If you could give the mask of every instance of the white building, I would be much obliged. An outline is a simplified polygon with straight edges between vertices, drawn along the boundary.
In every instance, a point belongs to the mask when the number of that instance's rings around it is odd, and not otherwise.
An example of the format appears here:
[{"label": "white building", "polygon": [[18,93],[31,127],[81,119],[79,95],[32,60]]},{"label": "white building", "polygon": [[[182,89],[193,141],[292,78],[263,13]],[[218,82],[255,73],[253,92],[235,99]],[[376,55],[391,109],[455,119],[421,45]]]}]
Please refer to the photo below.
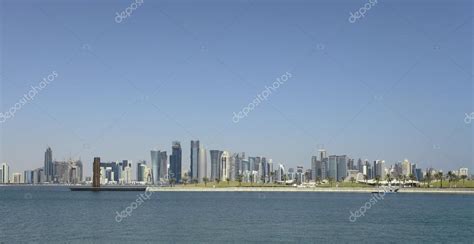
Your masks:
[{"label": "white building", "polygon": [[14,184],[18,184],[23,183],[21,175],[22,177],[22,174],[20,173],[14,173],[13,176],[13,182]]},{"label": "white building", "polygon": [[6,184],[10,183],[10,171],[9,167],[7,163],[3,163],[1,166],[2,176],[2,181],[0,183],[2,183]]},{"label": "white building", "polygon": [[410,162],[406,159],[402,162],[402,173],[403,175],[408,176],[412,173],[412,166]]},{"label": "white building", "polygon": [[459,176],[464,176],[462,175],[468,176],[469,175],[468,172],[468,168],[460,168],[459,171]]}]

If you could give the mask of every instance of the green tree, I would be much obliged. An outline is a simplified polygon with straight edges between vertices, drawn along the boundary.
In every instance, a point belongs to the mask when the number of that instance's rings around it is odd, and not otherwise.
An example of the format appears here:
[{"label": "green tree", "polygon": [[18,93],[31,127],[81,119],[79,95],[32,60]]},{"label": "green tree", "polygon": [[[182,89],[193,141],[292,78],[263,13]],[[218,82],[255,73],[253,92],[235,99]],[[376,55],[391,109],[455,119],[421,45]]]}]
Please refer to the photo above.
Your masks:
[{"label": "green tree", "polygon": [[230,178],[227,177],[226,179],[228,186],[230,183]]},{"label": "green tree", "polygon": [[175,178],[169,178],[169,183],[172,188],[174,184],[175,184],[176,180]]},{"label": "green tree", "polygon": [[389,173],[387,174],[386,175],[386,179],[388,183],[391,183],[392,179],[390,173]]},{"label": "green tree", "polygon": [[332,177],[328,177],[328,181],[329,181],[331,187],[332,187],[334,180]]},{"label": "green tree", "polygon": [[215,183],[216,181],[217,185],[220,183],[220,178],[215,178]]},{"label": "green tree", "polygon": [[460,179],[461,178],[463,182],[463,188],[465,185],[465,180],[467,179],[467,175],[461,175]]},{"label": "green tree", "polygon": [[380,176],[376,176],[375,179],[377,187],[378,185],[379,187]]},{"label": "green tree", "polygon": [[192,181],[195,185],[196,187],[198,183],[198,179],[193,179]]},{"label": "green tree", "polygon": [[425,175],[424,180],[427,184],[428,189],[429,188],[433,177],[431,171],[429,170]]},{"label": "green tree", "polygon": [[208,182],[209,182],[209,178],[207,177],[203,177],[203,179],[202,179],[205,184],[206,187]]},{"label": "green tree", "polygon": [[440,180],[440,188],[443,188],[443,172],[439,172],[435,174],[435,178],[438,180]]},{"label": "green tree", "polygon": [[239,184],[239,188],[240,187],[243,179],[243,175],[241,174],[240,173],[237,177],[237,180]]},{"label": "green tree", "polygon": [[185,186],[188,182],[189,178],[188,179],[188,175],[189,174],[185,173],[183,178],[182,179],[182,180]]},{"label": "green tree", "polygon": [[350,180],[353,185],[355,182],[355,178],[353,177],[351,177]]}]

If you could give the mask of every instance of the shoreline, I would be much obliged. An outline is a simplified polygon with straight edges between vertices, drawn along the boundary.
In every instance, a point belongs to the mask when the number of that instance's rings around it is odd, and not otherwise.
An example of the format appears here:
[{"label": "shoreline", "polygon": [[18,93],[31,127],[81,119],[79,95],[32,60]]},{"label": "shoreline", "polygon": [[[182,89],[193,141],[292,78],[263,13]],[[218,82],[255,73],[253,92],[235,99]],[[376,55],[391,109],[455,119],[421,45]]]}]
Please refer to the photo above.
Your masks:
[{"label": "shoreline", "polygon": [[[370,193],[382,190],[381,188],[353,188],[349,187],[315,188],[305,188],[283,187],[229,187],[221,188],[199,187],[148,187],[146,191],[157,192],[324,192],[347,193]],[[446,189],[424,188],[400,188],[399,193],[416,193],[439,194],[474,194],[474,189],[465,189],[467,188],[459,189]]]},{"label": "shoreline", "polygon": [[[383,190],[382,188],[370,187],[298,187],[282,187],[278,186],[272,187],[269,186],[265,187],[240,187],[236,186],[224,187],[220,187],[212,188],[214,187],[184,186],[164,187],[137,185],[130,185],[128,186],[101,186],[104,188],[113,188],[115,189],[124,188],[124,192],[128,188],[146,188],[146,191],[157,192],[312,192],[319,193],[317,192],[336,193],[365,193],[365,194]],[[400,188],[399,193],[410,193],[433,194],[460,194],[469,195],[474,194],[474,188],[410,188]],[[53,187],[76,188],[87,188],[87,185],[62,185],[48,184],[40,185],[18,184],[0,184],[0,188],[17,187]]]}]

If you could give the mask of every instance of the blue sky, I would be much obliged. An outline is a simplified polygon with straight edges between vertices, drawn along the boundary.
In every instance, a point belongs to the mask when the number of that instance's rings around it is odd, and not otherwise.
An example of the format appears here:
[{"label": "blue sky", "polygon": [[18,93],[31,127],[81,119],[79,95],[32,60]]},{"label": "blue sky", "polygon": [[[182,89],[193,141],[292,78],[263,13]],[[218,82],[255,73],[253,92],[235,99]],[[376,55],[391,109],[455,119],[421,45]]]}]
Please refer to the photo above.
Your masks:
[{"label": "blue sky", "polygon": [[[88,175],[93,157],[100,156],[106,161],[126,159],[150,161],[150,149],[171,150],[171,140],[182,141],[184,166],[188,168],[190,139],[198,139],[208,148],[265,156],[288,166],[303,165],[309,168],[311,158],[322,144],[330,154],[346,154],[352,157],[373,160],[382,159],[391,164],[406,158],[424,168],[431,166],[449,170],[464,166],[473,167],[473,125],[464,123],[465,113],[473,112],[472,59],[472,1],[380,1],[354,23],[347,21],[350,15],[369,1],[147,1],[119,24],[114,21],[115,13],[125,10],[133,1],[22,1],[0,0],[1,53],[1,112],[6,113],[26,92],[55,70],[59,76],[10,119],[1,125],[1,161],[9,163],[15,172],[42,166],[45,148],[51,145],[54,159],[82,158]],[[232,121],[232,114],[241,110],[278,77],[288,71],[294,76],[236,125]]]}]

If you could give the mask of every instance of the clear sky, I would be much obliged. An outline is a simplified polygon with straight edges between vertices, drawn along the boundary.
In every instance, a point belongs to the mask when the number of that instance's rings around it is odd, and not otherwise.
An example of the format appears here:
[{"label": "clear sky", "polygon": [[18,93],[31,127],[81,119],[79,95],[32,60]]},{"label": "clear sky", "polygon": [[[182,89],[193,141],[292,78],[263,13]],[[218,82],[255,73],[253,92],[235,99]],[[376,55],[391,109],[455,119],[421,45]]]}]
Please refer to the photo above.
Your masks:
[{"label": "clear sky", "polygon": [[[350,12],[354,13],[369,2],[364,0],[330,1],[264,1],[208,1],[145,1],[120,23],[115,22],[116,12],[124,11],[134,1],[58,1],[0,0],[1,113],[5,113],[45,77],[55,71],[59,76],[1,125],[1,162],[9,163],[13,172],[42,167],[46,146],[51,146],[55,160],[81,157],[88,175],[94,155],[105,161],[128,159],[150,161],[150,150],[156,148],[170,152],[173,139],[183,142],[183,168],[189,167],[190,139],[199,139],[206,148],[243,152],[251,156],[265,156],[290,167],[298,165],[310,166],[311,155],[315,155],[318,147],[325,147],[329,154],[346,154],[351,157],[373,160],[382,159],[391,164],[406,158],[424,168],[431,166],[449,170],[465,166],[473,168],[473,125],[464,123],[465,113],[473,112],[473,8],[471,0],[453,0],[379,1],[354,23],[349,22]],[[238,112],[285,72],[291,72],[292,77],[238,123],[232,123],[233,112]]]}]

